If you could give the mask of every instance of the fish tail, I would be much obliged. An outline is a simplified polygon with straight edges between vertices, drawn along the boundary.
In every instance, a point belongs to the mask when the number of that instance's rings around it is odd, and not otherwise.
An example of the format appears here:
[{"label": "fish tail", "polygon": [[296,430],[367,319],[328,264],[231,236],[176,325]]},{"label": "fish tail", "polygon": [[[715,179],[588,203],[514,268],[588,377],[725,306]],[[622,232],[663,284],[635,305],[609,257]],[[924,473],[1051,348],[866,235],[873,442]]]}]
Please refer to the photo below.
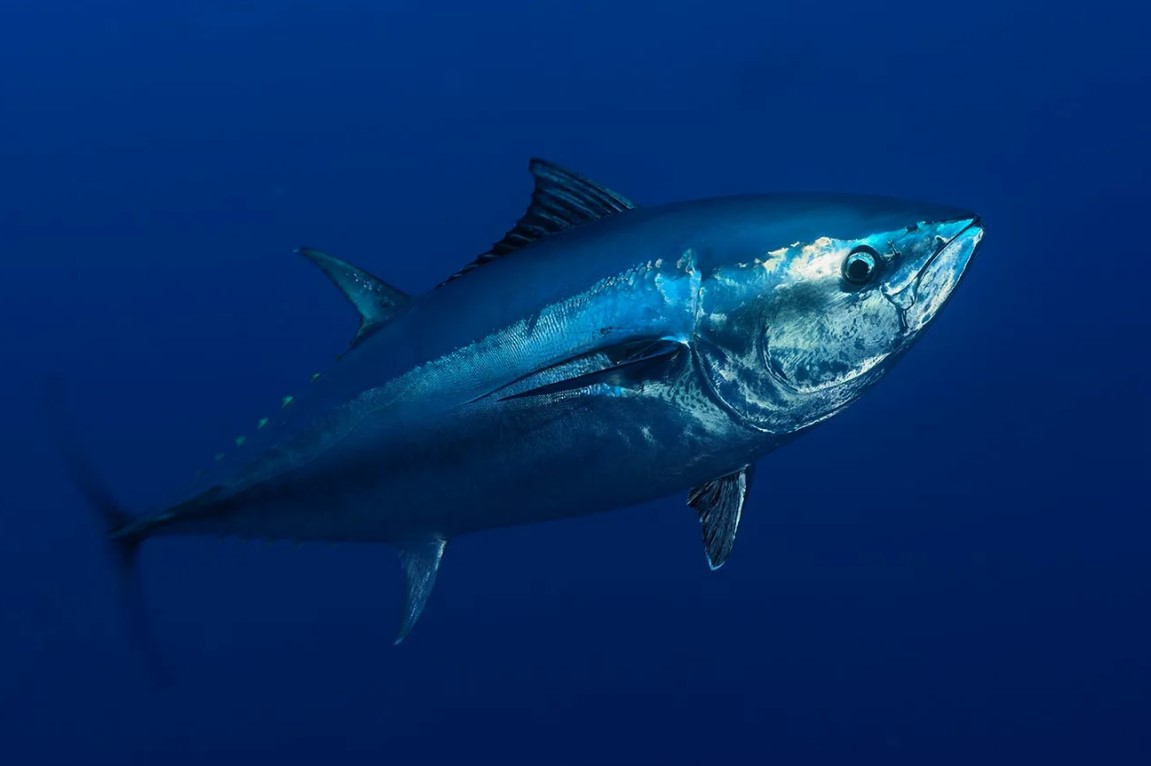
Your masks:
[{"label": "fish tail", "polygon": [[143,662],[150,681],[157,686],[168,686],[171,680],[152,639],[137,563],[139,546],[147,536],[146,525],[140,524],[140,518],[128,512],[119,505],[80,447],[70,419],[63,416],[64,389],[61,383],[49,384],[47,392],[59,427],[59,441],[68,473],[75,487],[85,499],[103,537],[116,582],[117,592],[130,637]]}]

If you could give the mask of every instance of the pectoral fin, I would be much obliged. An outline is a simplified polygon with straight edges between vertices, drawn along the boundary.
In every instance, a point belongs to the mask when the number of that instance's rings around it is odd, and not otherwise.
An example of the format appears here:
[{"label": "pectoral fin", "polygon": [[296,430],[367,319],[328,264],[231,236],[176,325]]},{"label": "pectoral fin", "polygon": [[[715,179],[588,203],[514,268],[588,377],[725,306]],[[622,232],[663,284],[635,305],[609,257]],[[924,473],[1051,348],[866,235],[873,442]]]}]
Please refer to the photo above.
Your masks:
[{"label": "pectoral fin", "polygon": [[619,344],[567,360],[561,363],[535,372],[516,381],[497,392],[500,401],[527,397],[549,395],[582,389],[601,384],[623,389],[635,389],[646,383],[665,378],[675,361],[681,358],[687,347],[678,341],[665,339],[646,339]]},{"label": "pectoral fin", "polygon": [[692,489],[689,495],[688,504],[697,511],[701,525],[704,547],[711,569],[715,570],[724,564],[732,550],[743,508],[750,486],[753,470],[753,465],[746,465],[737,471],[705,483]]},{"label": "pectoral fin", "polygon": [[417,621],[433,588],[441,559],[446,545],[446,541],[437,540],[422,542],[401,544],[397,546],[406,579],[406,595],[402,622],[394,643],[399,644],[408,634]]}]

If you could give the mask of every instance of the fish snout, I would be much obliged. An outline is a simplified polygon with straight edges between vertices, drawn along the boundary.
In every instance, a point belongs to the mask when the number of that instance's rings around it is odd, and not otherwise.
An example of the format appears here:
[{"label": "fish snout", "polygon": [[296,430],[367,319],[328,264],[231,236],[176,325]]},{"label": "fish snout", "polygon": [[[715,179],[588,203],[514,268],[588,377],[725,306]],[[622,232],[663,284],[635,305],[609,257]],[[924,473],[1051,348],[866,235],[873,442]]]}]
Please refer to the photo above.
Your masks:
[{"label": "fish snout", "polygon": [[984,229],[979,217],[973,215],[955,223],[954,234],[925,258],[919,259],[919,263],[910,264],[907,282],[897,291],[890,292],[886,295],[903,313],[908,332],[915,333],[931,322],[950,297],[962,279],[984,235]]}]

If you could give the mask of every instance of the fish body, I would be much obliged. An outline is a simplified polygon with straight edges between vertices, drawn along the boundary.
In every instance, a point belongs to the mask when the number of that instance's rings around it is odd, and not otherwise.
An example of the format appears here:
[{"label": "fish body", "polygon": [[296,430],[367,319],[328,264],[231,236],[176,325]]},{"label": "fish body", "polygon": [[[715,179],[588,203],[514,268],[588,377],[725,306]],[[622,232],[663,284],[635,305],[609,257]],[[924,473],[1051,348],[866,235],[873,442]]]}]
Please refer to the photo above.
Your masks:
[{"label": "fish body", "polygon": [[535,159],[533,205],[512,230],[474,262],[423,296],[412,297],[356,266],[314,249],[300,251],[332,279],[362,315],[352,347],[328,370],[249,435],[187,496],[149,515],[127,516],[100,491],[88,492],[104,518],[112,545],[126,552],[152,536],[186,534],[389,543],[398,549],[409,580],[402,639],[423,609],[447,541],[467,532],[602,512],[682,492],[699,515],[708,562],[717,569],[730,554],[757,459],[854,402],[893,365],[937,314],[961,279],[983,235],[979,218],[966,211],[875,197],[839,195],[745,195],[645,207],[560,167]]}]

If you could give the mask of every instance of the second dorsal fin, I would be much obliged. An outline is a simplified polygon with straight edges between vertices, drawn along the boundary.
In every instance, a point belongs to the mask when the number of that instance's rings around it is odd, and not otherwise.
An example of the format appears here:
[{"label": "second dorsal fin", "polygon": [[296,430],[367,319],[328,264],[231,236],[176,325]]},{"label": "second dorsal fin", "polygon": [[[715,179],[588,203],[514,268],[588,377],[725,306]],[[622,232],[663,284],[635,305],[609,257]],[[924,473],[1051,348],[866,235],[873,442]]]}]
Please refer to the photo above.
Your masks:
[{"label": "second dorsal fin", "polygon": [[354,306],[360,315],[361,320],[352,344],[353,348],[372,332],[387,322],[411,301],[410,296],[371,274],[344,261],[312,248],[300,248],[295,251],[309,260],[325,273]]},{"label": "second dorsal fin", "polygon": [[507,233],[486,252],[439,284],[446,284],[475,269],[547,236],[636,207],[634,203],[619,194],[573,172],[542,159],[532,158],[529,167],[535,183],[530,204],[527,211]]}]

